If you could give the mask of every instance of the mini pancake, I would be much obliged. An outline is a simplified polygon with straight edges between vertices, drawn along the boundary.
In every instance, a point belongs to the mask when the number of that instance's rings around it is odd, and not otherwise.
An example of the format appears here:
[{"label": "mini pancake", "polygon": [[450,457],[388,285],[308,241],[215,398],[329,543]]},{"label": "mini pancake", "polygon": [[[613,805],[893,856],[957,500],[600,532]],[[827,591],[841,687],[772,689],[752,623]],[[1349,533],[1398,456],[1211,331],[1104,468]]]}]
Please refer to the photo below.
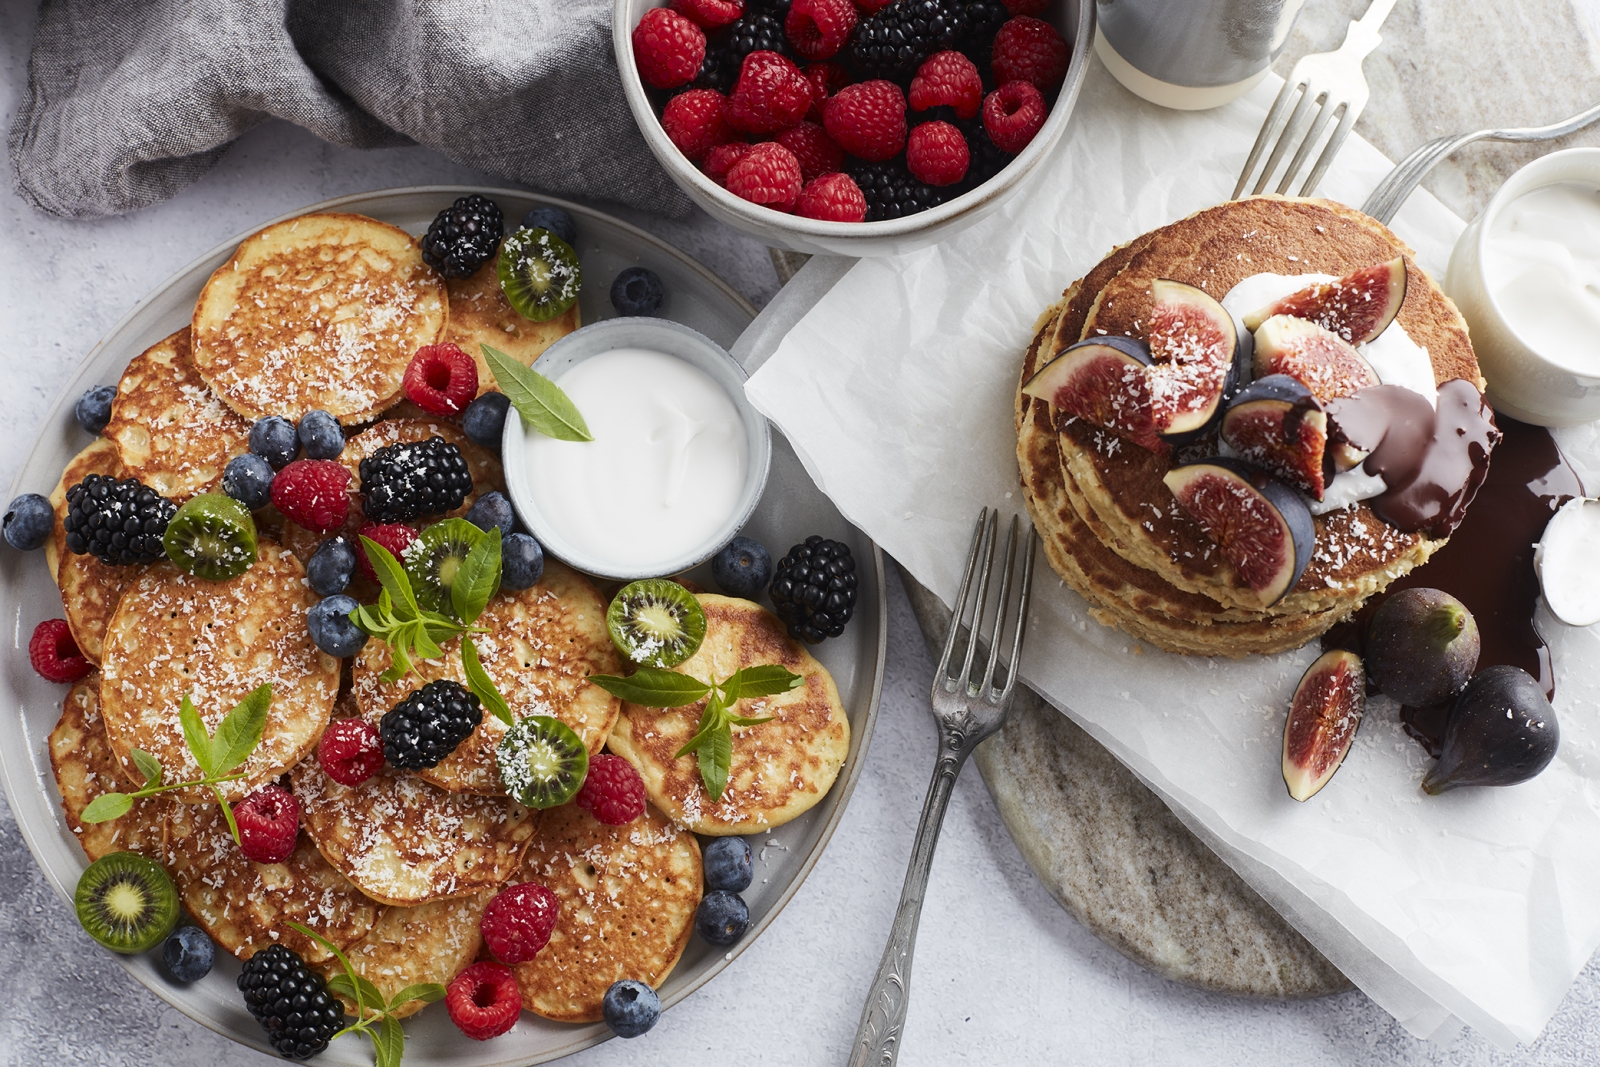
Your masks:
[{"label": "mini pancake", "polygon": [[[474,962],[483,947],[479,924],[483,913],[494,893],[490,891],[411,907],[387,907],[367,935],[344,950],[356,972],[376,985],[385,998],[391,998],[409,986],[422,983],[447,984]],[[427,1007],[423,1001],[412,1001],[393,1014],[402,1019]],[[319,968],[327,978],[344,972],[336,959],[328,959]],[[354,1014],[355,1002],[341,997],[348,1014]]]},{"label": "mini pancake", "polygon": [[639,769],[651,801],[676,822],[707,836],[744,834],[780,826],[813,807],[832,786],[848,752],[851,729],[832,677],[812,655],[788,637],[783,623],[756,603],[705,593],[697,597],[707,617],[706,637],[696,653],[673,670],[702,680],[725,679],[741,668],[776,663],[804,677],[800,687],[778,696],[741,700],[734,713],[741,717],[774,717],[761,725],[732,728],[732,760],[727,786],[720,800],[713,803],[705,793],[695,756],[674,757],[696,732],[705,702],[665,710],[625,704],[607,745]]},{"label": "mini pancake", "polygon": [[106,736],[98,705],[100,677],[96,671],[73,684],[64,702],[62,714],[48,738],[49,755],[67,823],[91,862],[115,851],[130,851],[161,861],[167,823],[179,804],[160,796],[136,800],[128,813],[108,822],[84,824],[80,815],[94,799],[107,792],[127,792],[131,788],[123,782]]},{"label": "mini pancake", "polygon": [[[473,637],[482,664],[517,717],[535,714],[555,716],[578,733],[592,754],[604,745],[621,707],[620,701],[586,679],[592,674],[617,674],[622,663],[604,623],[606,605],[589,579],[549,558],[539,582],[523,591],[501,590],[492,597],[477,624],[488,631]],[[443,643],[444,659],[416,664],[415,671],[396,683],[385,683],[380,676],[392,663],[387,645],[370,640],[353,661],[353,689],[365,717],[375,723],[412,691],[433,680],[447,676],[465,685],[459,638]],[[414,772],[420,777],[446,790],[504,795],[494,752],[507,727],[485,710],[480,726],[437,766]]]},{"label": "mini pancake", "polygon": [[55,510],[54,528],[45,548],[47,564],[60,589],[65,617],[79,650],[93,663],[100,664],[106,628],[126,587],[146,569],[141,565],[118,566],[104,563],[93,555],[72,553],[66,547],[63,521],[67,511],[65,492],[91,474],[125,477],[114,443],[99,437],[70,461],[49,498]]},{"label": "mini pancake", "polygon": [[604,993],[616,981],[629,977],[659,987],[675,966],[689,940],[702,889],[702,864],[698,842],[651,807],[633,823],[616,827],[604,825],[573,803],[546,811],[517,882],[539,882],[556,894],[560,913],[548,944],[530,961],[513,966],[525,1008],[549,1019],[575,1023],[599,1021]]},{"label": "mini pancake", "polygon": [[[182,735],[179,714],[181,698],[188,693],[210,733],[242,698],[265,682],[273,685],[273,697],[260,744],[240,769],[246,776],[221,788],[234,801],[297,764],[322,736],[339,686],[340,663],[315,648],[306,626],[306,612],[317,601],[304,582],[304,570],[296,559],[271,542],[261,541],[257,561],[239,577],[216,583],[185,574],[168,564],[152,565],[129,586],[108,626],[103,665],[102,710],[111,744],[126,773],[132,774],[131,748],[143,748],[161,761],[169,782],[193,781],[202,776]],[[187,803],[209,803],[210,791],[186,790],[173,794]]]},{"label": "mini pancake", "polygon": [[248,423],[269,414],[297,421],[312,409],[326,410],[348,425],[370,421],[401,398],[403,373],[417,349],[440,339],[448,321],[448,300],[443,280],[424,263],[417,242],[401,229],[357,214],[309,214],[270,226],[243,241],[233,257],[213,274],[200,294],[192,320],[194,366],[213,391]]},{"label": "mini pancake", "polygon": [[529,367],[554,342],[578,329],[581,324],[579,305],[575,303],[563,314],[545,322],[537,322],[523,318],[506,300],[497,275],[497,259],[486,264],[470,277],[447,280],[451,317],[443,340],[456,344],[475,359],[478,370],[478,395],[497,389],[498,384],[482,352],[482,344],[489,344]]},{"label": "mini pancake", "polygon": [[187,326],[133,358],[121,377],[104,436],[115,443],[124,470],[162,495],[179,502],[219,485],[228,460],[247,451],[249,426],[217,398],[194,368],[190,350],[190,330]]}]

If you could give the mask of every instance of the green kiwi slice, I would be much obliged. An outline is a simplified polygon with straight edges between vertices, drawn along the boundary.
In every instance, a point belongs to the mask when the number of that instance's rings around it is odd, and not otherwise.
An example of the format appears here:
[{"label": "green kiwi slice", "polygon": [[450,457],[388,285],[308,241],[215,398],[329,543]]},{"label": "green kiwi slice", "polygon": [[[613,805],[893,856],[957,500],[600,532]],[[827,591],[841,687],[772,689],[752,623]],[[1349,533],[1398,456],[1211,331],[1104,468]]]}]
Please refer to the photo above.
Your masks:
[{"label": "green kiwi slice", "polygon": [[609,605],[606,619],[609,632],[618,649],[632,661],[643,666],[670,667],[683,662],[697,651],[705,636],[706,619],[699,602],[685,587],[667,579],[645,579],[628,584],[619,591]]},{"label": "green kiwi slice", "polygon": [[114,852],[92,863],[81,876],[74,894],[76,916],[87,933],[103,946],[123,954],[143,953],[162,942],[175,926],[179,912],[178,896],[168,873],[157,863],[131,852]]},{"label": "green kiwi slice", "polygon": [[451,587],[462,563],[473,548],[485,535],[478,527],[462,518],[452,518],[440,521],[425,529],[403,554],[403,564],[419,602],[424,609],[452,615]]},{"label": "green kiwi slice", "polygon": [[576,795],[586,778],[589,760],[587,750],[581,738],[567,725],[550,716],[534,715],[521,718],[507,732],[496,748],[497,765],[507,793],[520,804],[530,808],[545,809],[564,804]]},{"label": "green kiwi slice", "polygon": [[506,237],[502,243],[497,262],[497,277],[508,302],[519,315],[533,321],[547,321],[565,313],[578,298],[582,280],[578,256],[571,246],[552,232],[541,228],[523,228]]},{"label": "green kiwi slice", "polygon": [[218,493],[205,493],[192,498],[180,507],[169,522],[163,537],[163,546],[169,560],[185,572],[207,580],[227,580],[243,574],[257,559],[256,529],[250,511],[234,498]]}]

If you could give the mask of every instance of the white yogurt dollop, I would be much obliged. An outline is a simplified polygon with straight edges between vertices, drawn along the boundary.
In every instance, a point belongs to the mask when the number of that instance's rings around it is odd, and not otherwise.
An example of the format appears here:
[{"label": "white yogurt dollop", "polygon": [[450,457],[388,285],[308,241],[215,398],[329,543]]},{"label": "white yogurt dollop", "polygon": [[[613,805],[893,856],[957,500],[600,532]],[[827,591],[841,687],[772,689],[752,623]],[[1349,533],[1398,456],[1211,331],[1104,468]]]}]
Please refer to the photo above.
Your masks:
[{"label": "white yogurt dollop", "polygon": [[1600,532],[1600,500],[1577,498],[1564,504],[1550,520],[1535,551],[1534,561],[1546,602],[1553,614],[1564,623],[1575,626],[1588,626],[1600,621]]},{"label": "white yogurt dollop", "polygon": [[555,533],[590,556],[642,573],[696,551],[717,534],[739,505],[747,474],[748,450],[744,426],[737,408],[723,389],[705,373],[678,358],[651,350],[624,348],[602,353],[575,364],[554,380],[583,414],[594,441],[569,442],[529,433],[525,444],[530,497]]},{"label": "white yogurt dollop", "polygon": [[1561,182],[1531,190],[1500,209],[1484,243],[1484,281],[1510,329],[1541,356],[1580,374],[1600,376],[1600,250],[1600,188],[1581,182]]}]

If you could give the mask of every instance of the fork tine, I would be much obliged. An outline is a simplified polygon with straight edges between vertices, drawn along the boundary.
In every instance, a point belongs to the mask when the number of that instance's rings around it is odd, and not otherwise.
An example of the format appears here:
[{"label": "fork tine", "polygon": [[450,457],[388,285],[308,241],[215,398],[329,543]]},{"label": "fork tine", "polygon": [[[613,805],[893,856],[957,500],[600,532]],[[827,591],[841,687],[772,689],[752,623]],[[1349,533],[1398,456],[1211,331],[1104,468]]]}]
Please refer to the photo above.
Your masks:
[{"label": "fork tine", "polygon": [[969,679],[968,694],[971,698],[983,695],[984,699],[993,701],[995,694],[994,676],[999,659],[1003,633],[1006,622],[1005,611],[1010,592],[1011,575],[1015,554],[1019,522],[1019,518],[1013,515],[1009,529],[1006,550],[1000,574],[1000,583],[996,605],[990,652],[980,686],[975,686]]},{"label": "fork tine", "polygon": [[1291,81],[1281,89],[1261,128],[1230,198],[1237,199],[1249,181],[1256,165],[1271,138],[1277,131],[1277,125],[1297,91],[1302,87],[1302,83]]},{"label": "fork tine", "polygon": [[1298,143],[1307,124],[1311,121],[1310,108],[1323,93],[1313,93],[1314,87],[1307,83],[1296,106],[1252,190],[1252,195],[1260,194],[1264,190],[1282,158],[1290,146]]},{"label": "fork tine", "polygon": [[975,604],[963,664],[959,675],[955,676],[954,684],[950,678],[945,679],[946,690],[953,692],[958,685],[970,689],[971,671],[979,638],[992,565],[998,512],[988,512],[983,534],[982,568],[978,575],[978,583],[974,600]]},{"label": "fork tine", "polygon": [[[1031,600],[1031,584],[1037,535],[1030,524],[1023,556],[1023,570],[1015,629],[1010,657],[1008,661],[1006,683],[996,702],[1002,707],[1007,706],[1015,686],[1024,635],[1028,620],[1028,612]],[[995,644],[999,645],[999,633],[997,629]]]},{"label": "fork tine", "polygon": [[959,631],[961,619],[966,607],[969,589],[979,554],[980,540],[989,512],[986,506],[981,511],[975,524],[964,573],[947,631],[940,661],[935,674],[934,685],[935,691],[945,684],[950,660]]},{"label": "fork tine", "polygon": [[1284,173],[1276,192],[1281,195],[1286,193],[1335,112],[1341,109],[1349,110],[1345,102],[1333,100],[1331,94],[1324,98],[1319,109]]},{"label": "fork tine", "polygon": [[1298,195],[1303,197],[1310,196],[1351,131],[1359,110],[1347,102],[1343,105],[1343,113],[1328,142],[1302,187]]}]

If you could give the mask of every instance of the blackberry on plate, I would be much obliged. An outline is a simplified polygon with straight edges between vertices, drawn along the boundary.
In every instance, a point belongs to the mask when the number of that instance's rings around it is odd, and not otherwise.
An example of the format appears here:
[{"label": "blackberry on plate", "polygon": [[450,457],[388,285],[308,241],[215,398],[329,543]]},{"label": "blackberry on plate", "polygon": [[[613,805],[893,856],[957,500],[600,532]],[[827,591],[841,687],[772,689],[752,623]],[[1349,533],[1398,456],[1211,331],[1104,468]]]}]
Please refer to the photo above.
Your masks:
[{"label": "blackberry on plate", "polygon": [[867,203],[866,222],[900,218],[936,207],[946,199],[946,192],[920,182],[906,168],[902,158],[877,163],[854,163],[848,171],[859,187]]},{"label": "blackberry on plate", "polygon": [[384,447],[360,462],[359,471],[366,517],[379,524],[402,522],[459,508],[474,486],[466,461],[457,446],[436,435],[422,442],[401,442]]},{"label": "blackberry on plate", "polygon": [[503,235],[504,223],[500,208],[491,200],[477,193],[459,198],[436,216],[421,242],[423,260],[447,278],[460,278],[472,275],[493,256]]},{"label": "blackberry on plate", "polygon": [[91,474],[66,492],[67,512],[63,521],[66,544],[69,550],[78,554],[92,554],[107,564],[116,565],[150,563],[167,558],[162,538],[178,506],[135,479],[118,480],[105,475]]},{"label": "blackberry on plate", "polygon": [[269,1043],[282,1056],[293,1059],[305,1059],[326,1049],[331,1039],[342,1027],[343,1009],[337,1000],[327,992],[324,978],[307,968],[300,956],[282,944],[274,944],[246,960],[236,984],[244,996],[246,1007],[267,1032]]},{"label": "blackberry on plate", "polygon": [[859,22],[853,32],[849,55],[861,80],[884,78],[906,86],[923,61],[936,52],[952,48],[962,36],[965,24],[963,0],[898,0],[877,14]]},{"label": "blackberry on plate", "polygon": [[395,767],[409,769],[432,768],[452,753],[481,723],[483,714],[479,699],[464,686],[450,679],[438,679],[411,693],[383,716],[379,723],[386,761]]},{"label": "blackberry on plate", "polygon": [[858,579],[855,573],[855,562],[847,545],[814,535],[794,547],[778,562],[769,592],[777,615],[786,623],[791,636],[813,644],[842,634],[853,613],[856,602]]}]

